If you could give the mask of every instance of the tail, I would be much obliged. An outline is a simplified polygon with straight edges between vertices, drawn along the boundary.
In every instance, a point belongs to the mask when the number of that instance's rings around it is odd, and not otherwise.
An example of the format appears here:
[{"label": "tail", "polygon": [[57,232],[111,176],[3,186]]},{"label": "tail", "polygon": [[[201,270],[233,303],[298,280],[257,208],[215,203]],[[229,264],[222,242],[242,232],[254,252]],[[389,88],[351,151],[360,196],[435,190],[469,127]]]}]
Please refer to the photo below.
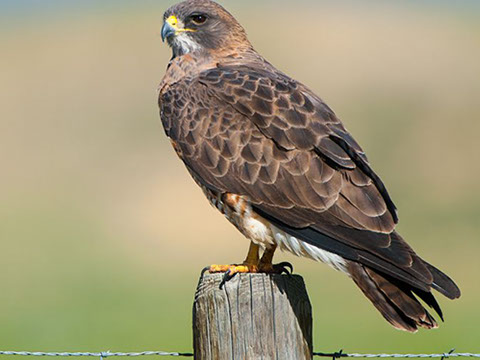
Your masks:
[{"label": "tail", "polygon": [[[433,308],[443,321],[443,314],[436,300],[431,292],[418,289],[402,281],[381,273],[363,265],[355,262],[349,262],[348,266],[348,270],[353,280],[366,296],[389,323],[398,329],[410,332],[415,332],[420,328],[430,329],[437,328],[438,324],[430,313],[424,307],[420,302],[418,298],[424,301],[429,307]],[[426,264],[435,279],[432,287],[451,299],[457,298],[461,295],[457,287],[450,278],[429,264]]]}]

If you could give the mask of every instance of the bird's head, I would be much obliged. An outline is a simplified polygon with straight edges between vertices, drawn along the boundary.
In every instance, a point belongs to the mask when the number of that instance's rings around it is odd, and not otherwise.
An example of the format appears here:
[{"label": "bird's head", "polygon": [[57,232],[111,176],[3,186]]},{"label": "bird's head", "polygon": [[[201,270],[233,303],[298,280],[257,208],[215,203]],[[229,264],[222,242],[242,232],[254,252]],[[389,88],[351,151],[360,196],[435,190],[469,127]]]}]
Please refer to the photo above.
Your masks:
[{"label": "bird's head", "polygon": [[162,29],[162,39],[168,42],[173,51],[174,57],[195,52],[222,51],[227,51],[232,48],[251,47],[244,29],[230,13],[221,6],[215,2],[210,0],[188,0],[177,4],[168,9],[164,15],[164,23]]}]

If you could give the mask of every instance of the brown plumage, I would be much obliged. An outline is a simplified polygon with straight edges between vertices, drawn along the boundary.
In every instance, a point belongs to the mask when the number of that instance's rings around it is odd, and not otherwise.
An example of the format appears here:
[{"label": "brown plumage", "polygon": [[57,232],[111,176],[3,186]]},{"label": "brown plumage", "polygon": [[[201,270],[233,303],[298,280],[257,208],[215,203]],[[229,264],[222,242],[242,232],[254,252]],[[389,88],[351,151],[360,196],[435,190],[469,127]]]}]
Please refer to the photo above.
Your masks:
[{"label": "brown plumage", "polygon": [[[209,0],[191,0],[175,5],[166,12],[162,35],[173,49],[173,57],[160,87],[159,101],[162,123],[178,154],[195,180],[203,189],[212,203],[224,213],[253,242],[273,251],[278,246],[299,255],[324,261],[347,273],[388,321],[397,328],[414,332],[418,327],[433,328],[438,324],[417,299],[421,299],[442,317],[439,306],[431,293],[432,288],[452,299],[460,297],[460,290],[450,278],[420,258],[395,230],[398,219],[396,209],[383,183],[373,170],[364,152],[331,109],[307,87],[279,71],[254,50],[240,24],[221,6]],[[243,209],[224,201],[225,197],[233,194],[243,201]]]}]

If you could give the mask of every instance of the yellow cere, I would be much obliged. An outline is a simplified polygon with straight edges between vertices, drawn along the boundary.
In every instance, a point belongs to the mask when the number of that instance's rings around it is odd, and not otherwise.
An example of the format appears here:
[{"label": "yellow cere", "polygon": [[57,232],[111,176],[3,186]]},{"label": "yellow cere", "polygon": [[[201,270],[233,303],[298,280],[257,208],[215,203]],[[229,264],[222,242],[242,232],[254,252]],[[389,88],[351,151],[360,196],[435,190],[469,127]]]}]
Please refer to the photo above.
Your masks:
[{"label": "yellow cere", "polygon": [[171,15],[166,21],[166,23],[167,23],[176,30],[176,34],[183,32],[195,32],[196,30],[184,28],[179,28],[178,26],[179,22],[176,16],[175,15]]},{"label": "yellow cere", "polygon": [[174,28],[177,29],[178,21],[176,17],[176,16],[173,15],[169,17],[166,21],[166,23],[167,23]]}]

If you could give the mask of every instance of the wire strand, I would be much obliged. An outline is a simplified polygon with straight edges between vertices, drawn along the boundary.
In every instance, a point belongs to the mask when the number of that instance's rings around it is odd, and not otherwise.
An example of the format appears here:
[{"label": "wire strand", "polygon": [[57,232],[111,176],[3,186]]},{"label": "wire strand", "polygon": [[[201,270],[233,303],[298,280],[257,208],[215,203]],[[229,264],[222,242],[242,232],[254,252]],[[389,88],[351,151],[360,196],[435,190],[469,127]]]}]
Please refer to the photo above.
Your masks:
[{"label": "wire strand", "polygon": [[[112,352],[108,351],[104,352],[40,352],[18,351],[0,351],[0,356],[21,356],[44,357],[96,357],[100,359],[105,359],[111,357],[129,357],[152,356],[188,357],[192,357],[195,355],[191,353],[173,352],[155,351],[133,352]],[[480,354],[476,353],[457,353],[452,351],[447,353],[417,354],[385,354],[387,353],[373,354],[345,353],[342,351],[334,353],[325,353],[319,352],[312,354],[315,356],[335,359],[342,358],[401,358],[405,359],[420,358],[439,358],[443,359],[452,358],[480,358]]]}]

